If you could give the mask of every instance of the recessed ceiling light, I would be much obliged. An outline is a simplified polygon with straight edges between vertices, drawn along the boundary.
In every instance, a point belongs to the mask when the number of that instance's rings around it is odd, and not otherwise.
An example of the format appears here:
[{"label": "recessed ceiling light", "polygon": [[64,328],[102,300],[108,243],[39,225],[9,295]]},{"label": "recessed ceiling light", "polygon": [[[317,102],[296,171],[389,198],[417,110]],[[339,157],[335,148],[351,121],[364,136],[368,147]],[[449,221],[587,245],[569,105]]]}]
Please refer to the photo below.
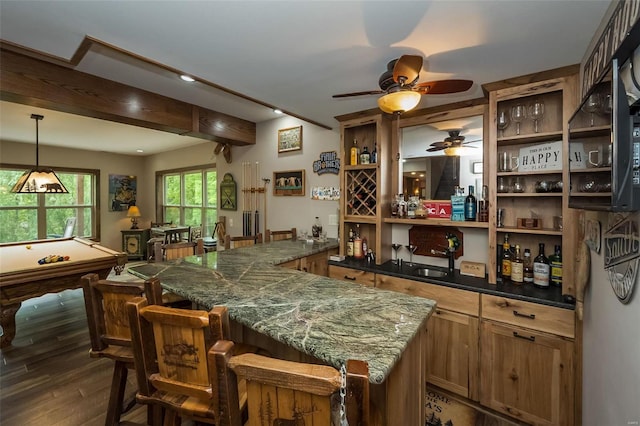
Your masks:
[{"label": "recessed ceiling light", "polygon": [[145,152],[141,149],[137,149],[136,152],[141,153]]},{"label": "recessed ceiling light", "polygon": [[184,74],[179,77],[184,81],[189,82],[194,82],[195,80],[195,79],[188,75],[184,75]]},{"label": "recessed ceiling light", "polygon": [[278,109],[274,109],[273,112],[277,114],[281,114],[283,113],[282,110]]}]

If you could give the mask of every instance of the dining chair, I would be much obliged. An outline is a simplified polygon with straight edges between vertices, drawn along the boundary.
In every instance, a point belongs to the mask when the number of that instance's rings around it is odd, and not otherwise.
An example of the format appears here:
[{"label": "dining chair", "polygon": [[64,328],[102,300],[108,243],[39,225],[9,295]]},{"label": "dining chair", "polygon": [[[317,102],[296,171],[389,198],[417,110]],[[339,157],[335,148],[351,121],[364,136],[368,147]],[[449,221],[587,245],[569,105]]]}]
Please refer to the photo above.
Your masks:
[{"label": "dining chair", "polygon": [[[184,310],[154,305],[150,305],[144,297],[134,299],[127,304],[127,310],[132,331],[132,341],[138,384],[137,402],[152,406],[153,425],[161,425],[164,416],[164,425],[179,425],[183,419],[189,419],[201,423],[218,424],[219,412],[216,372],[207,355],[210,349],[217,340],[228,337],[230,332],[228,309],[222,306],[215,307],[209,312],[201,310]],[[237,411],[245,410],[240,405],[246,398],[236,395]]]},{"label": "dining chair", "polygon": [[262,233],[258,233],[257,235],[245,236],[239,236],[233,237],[229,235],[225,235],[225,242],[224,246],[226,250],[254,245],[263,242]]},{"label": "dining chair", "polygon": [[[227,340],[218,340],[209,353],[210,364],[216,366],[218,381],[219,426],[240,426],[244,424],[243,414],[239,410],[238,389],[237,384],[239,380],[246,382],[247,425],[260,425],[264,424],[275,425],[341,425],[345,419],[352,426],[364,426],[369,424],[369,381],[368,364],[363,361],[348,360],[343,373],[330,366],[283,360],[252,353],[234,355],[234,343]],[[341,418],[343,412],[345,417]]]},{"label": "dining chair", "polygon": [[194,241],[198,239],[203,237],[202,231],[203,229],[202,225],[198,225],[200,226],[190,226],[189,229],[189,241]]},{"label": "dining chair", "polygon": [[265,242],[284,240],[296,240],[297,236],[297,231],[295,227],[287,230],[272,231],[268,228],[265,232]]},{"label": "dining chair", "polygon": [[100,280],[96,273],[84,275],[81,279],[91,345],[90,356],[94,358],[106,358],[114,360],[114,365],[111,388],[105,422],[106,426],[117,425],[122,414],[130,409],[135,401],[135,397],[130,403],[125,405],[124,399],[127,380],[128,370],[134,368],[134,358],[131,346],[131,331],[129,325],[129,319],[126,309],[126,303],[130,300],[144,295],[150,304],[162,304],[162,289],[158,278],[153,278],[142,283],[138,282],[120,282],[105,280]]}]

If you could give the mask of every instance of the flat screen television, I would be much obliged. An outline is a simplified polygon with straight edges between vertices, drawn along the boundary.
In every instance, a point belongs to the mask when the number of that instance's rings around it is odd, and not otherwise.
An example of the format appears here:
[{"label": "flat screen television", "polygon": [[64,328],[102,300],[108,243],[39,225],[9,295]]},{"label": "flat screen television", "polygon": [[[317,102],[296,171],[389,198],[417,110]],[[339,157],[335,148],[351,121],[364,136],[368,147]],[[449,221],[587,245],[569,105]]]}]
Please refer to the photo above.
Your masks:
[{"label": "flat screen television", "polygon": [[[635,55],[631,55],[625,63],[619,66],[617,58],[612,60],[605,75],[589,92],[580,106],[569,121],[569,147],[570,159],[569,163],[570,179],[569,207],[590,210],[598,210],[616,212],[640,211],[640,86],[633,73],[633,60]],[[640,56],[638,61],[636,72],[640,71]]]}]

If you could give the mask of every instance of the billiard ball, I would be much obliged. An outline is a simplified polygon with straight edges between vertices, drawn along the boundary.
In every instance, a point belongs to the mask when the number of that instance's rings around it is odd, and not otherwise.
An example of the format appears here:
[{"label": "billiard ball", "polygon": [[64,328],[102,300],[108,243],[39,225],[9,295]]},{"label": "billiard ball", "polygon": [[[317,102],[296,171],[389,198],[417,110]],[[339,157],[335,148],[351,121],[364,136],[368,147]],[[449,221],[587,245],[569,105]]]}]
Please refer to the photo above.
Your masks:
[{"label": "billiard ball", "polygon": [[26,249],[29,250],[31,249],[31,245],[26,245]]}]

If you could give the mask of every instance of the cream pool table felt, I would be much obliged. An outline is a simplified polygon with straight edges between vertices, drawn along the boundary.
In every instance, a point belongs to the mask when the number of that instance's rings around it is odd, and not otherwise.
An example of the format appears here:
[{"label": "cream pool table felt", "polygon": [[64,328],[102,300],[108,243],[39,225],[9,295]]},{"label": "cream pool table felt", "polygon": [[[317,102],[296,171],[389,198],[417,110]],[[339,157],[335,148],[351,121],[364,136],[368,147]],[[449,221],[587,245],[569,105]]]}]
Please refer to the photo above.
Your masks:
[{"label": "cream pool table felt", "polygon": [[[0,347],[8,347],[15,336],[15,315],[24,300],[43,295],[80,287],[80,278],[86,273],[96,273],[104,280],[114,267],[119,274],[123,269],[126,262],[126,254],[102,246],[94,241],[74,237],[70,238],[0,244],[0,323],[3,329]],[[51,255],[69,256],[69,260],[52,263],[38,264],[39,260]]]}]

